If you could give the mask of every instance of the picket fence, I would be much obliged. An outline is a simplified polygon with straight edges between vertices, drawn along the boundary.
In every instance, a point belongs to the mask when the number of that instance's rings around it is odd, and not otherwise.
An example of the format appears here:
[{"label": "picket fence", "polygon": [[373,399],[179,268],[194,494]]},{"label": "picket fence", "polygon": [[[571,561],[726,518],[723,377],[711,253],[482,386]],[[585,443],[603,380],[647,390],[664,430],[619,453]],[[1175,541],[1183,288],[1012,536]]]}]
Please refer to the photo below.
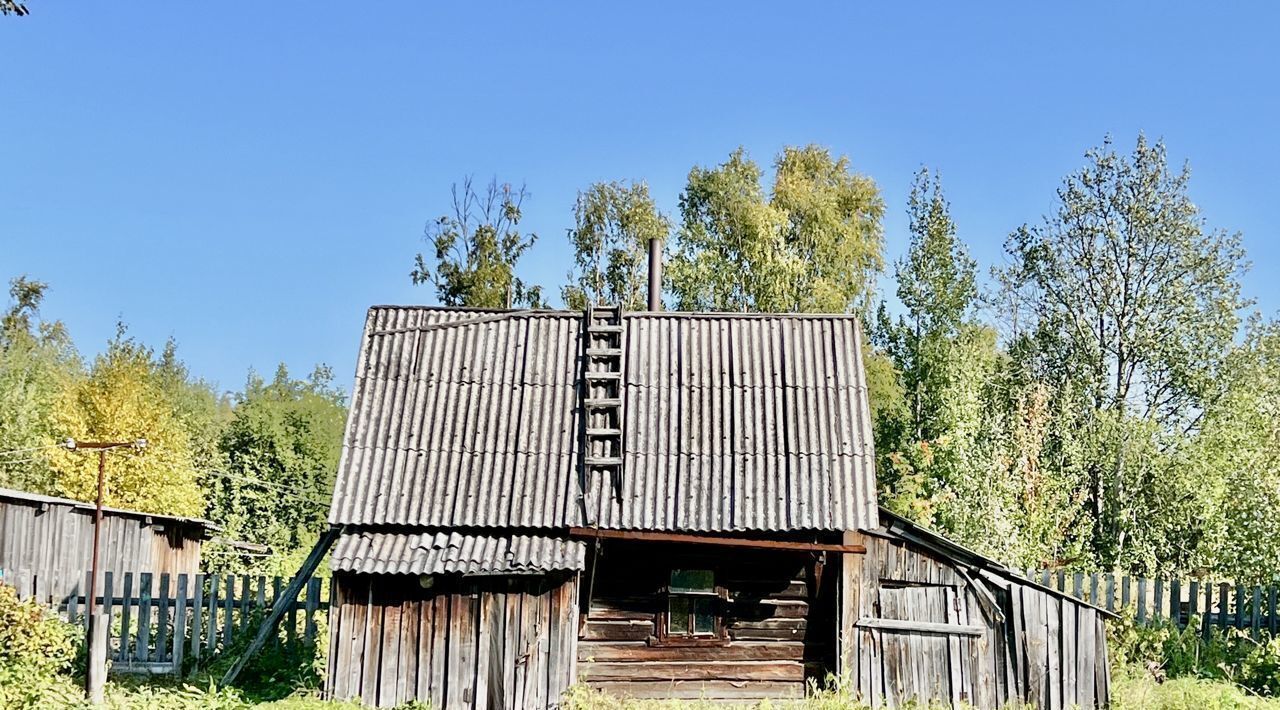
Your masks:
[{"label": "picket fence", "polygon": [[[165,574],[105,572],[95,601],[101,611],[111,619],[109,650],[112,672],[181,675],[185,666],[193,670],[201,661],[236,643],[242,636],[255,634],[258,622],[270,609],[288,583],[289,578],[226,574]],[[327,613],[331,591],[328,579],[312,578],[288,608],[282,621],[278,644],[315,643],[318,615]],[[86,625],[86,596],[88,573],[78,592],[47,603],[63,618],[78,625]]]},{"label": "picket fence", "polygon": [[1023,573],[1028,579],[1111,611],[1132,610],[1137,624],[1172,623],[1184,629],[1195,620],[1206,637],[1214,627],[1222,629],[1232,628],[1246,630],[1257,640],[1264,633],[1274,636],[1280,633],[1280,608],[1277,604],[1280,593],[1280,584],[1246,586],[1224,581],[1197,579],[1131,577],[1112,573],[1071,573],[1061,570],[1028,570]]}]

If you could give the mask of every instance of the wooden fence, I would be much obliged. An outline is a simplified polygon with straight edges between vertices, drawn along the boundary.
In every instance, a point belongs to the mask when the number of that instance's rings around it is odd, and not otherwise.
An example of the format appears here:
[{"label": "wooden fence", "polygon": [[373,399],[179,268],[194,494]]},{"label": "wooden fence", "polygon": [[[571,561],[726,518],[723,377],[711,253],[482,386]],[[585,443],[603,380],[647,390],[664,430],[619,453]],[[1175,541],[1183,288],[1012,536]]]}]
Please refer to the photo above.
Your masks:
[{"label": "wooden fence", "polygon": [[[121,573],[105,572],[95,602],[111,620],[109,650],[113,672],[165,674],[181,674],[185,662],[191,667],[235,643],[242,636],[255,634],[258,623],[290,581],[286,578],[245,575]],[[315,643],[318,617],[329,609],[329,581],[312,578],[286,612],[281,624],[279,644]],[[85,610],[88,573],[76,592],[60,600],[43,600],[70,623],[87,624]]]},{"label": "wooden fence", "polygon": [[1073,573],[1060,570],[1025,570],[1027,578],[1114,612],[1132,608],[1137,623],[1173,623],[1184,629],[1196,619],[1206,637],[1212,627],[1245,629],[1257,640],[1264,632],[1273,636],[1280,633],[1280,584],[1246,586],[1223,581],[1196,579],[1162,578],[1150,579],[1110,573]]}]

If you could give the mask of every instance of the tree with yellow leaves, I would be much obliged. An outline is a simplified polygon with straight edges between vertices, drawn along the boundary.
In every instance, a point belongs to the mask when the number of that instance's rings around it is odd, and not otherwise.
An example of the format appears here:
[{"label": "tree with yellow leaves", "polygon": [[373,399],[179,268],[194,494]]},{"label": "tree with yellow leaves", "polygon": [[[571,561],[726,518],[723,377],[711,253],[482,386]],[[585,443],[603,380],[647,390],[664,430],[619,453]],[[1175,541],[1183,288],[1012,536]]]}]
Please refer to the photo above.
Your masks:
[{"label": "tree with yellow leaves", "polygon": [[[78,440],[148,440],[148,446],[142,451],[122,449],[108,455],[106,505],[154,513],[198,517],[204,513],[203,497],[196,479],[192,440],[177,414],[175,404],[157,377],[157,362],[152,350],[125,336],[123,326],[104,352],[96,358],[87,376],[66,389],[57,404],[55,415],[59,431]],[[90,502],[96,495],[97,457],[74,451],[57,451],[53,458],[59,494]]]}]

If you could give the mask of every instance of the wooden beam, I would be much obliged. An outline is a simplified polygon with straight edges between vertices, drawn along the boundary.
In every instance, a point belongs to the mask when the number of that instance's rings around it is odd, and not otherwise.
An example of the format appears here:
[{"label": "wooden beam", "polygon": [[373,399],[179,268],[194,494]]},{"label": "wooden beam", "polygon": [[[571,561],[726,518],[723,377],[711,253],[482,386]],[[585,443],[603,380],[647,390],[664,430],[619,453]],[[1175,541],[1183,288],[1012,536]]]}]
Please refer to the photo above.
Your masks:
[{"label": "wooden beam", "polygon": [[570,536],[591,539],[619,539],[658,542],[669,542],[693,544],[701,544],[762,549],[835,552],[857,554],[865,554],[866,548],[862,545],[833,544],[808,542],[719,537],[689,534],[660,532],[619,530],[608,530],[585,527],[570,527]]},{"label": "wooden beam", "polygon": [[263,621],[251,643],[222,678],[220,685],[224,687],[232,683],[253,655],[262,648],[269,636],[273,634],[277,625],[287,608],[293,608],[296,598],[307,581],[312,577],[320,562],[343,530],[340,525],[328,529],[321,535],[307,558],[280,597],[273,600],[271,611]]},{"label": "wooden beam", "polygon": [[892,631],[943,634],[952,634],[970,636],[982,636],[987,629],[983,626],[903,620],[872,618],[863,618],[858,620],[857,626],[867,628],[874,628]]}]

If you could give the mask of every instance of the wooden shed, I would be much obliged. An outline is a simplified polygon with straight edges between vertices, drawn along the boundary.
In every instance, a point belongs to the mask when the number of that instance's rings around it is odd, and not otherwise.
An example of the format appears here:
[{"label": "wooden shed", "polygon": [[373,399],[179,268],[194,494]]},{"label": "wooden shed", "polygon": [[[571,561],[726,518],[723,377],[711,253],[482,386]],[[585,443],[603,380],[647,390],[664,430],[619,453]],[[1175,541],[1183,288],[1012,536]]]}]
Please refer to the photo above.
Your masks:
[{"label": "wooden shed", "polygon": [[[85,594],[92,552],[94,505],[70,499],[28,493],[10,489],[0,489],[0,581],[15,587],[23,597],[34,597],[45,603],[60,603],[74,593]],[[204,519],[160,515],[105,507],[100,547],[100,569],[115,572],[153,572],[157,577],[162,573],[195,575],[200,569],[202,543],[217,526]]]},{"label": "wooden shed", "polygon": [[[742,701],[802,697],[811,683],[844,674],[868,700],[896,706],[914,697],[997,705],[1038,696],[1040,665],[1090,672],[1091,694],[1065,690],[1066,675],[1054,676],[1059,698],[1106,698],[1105,672],[1079,667],[1077,648],[1100,643],[1099,625],[1075,632],[1098,612],[1016,579],[1006,570],[878,509],[859,324],[854,316],[629,312],[595,309],[584,312],[374,307],[366,322],[330,521],[340,532],[332,558],[337,600],[331,611],[328,695],[388,707],[419,699],[444,708],[546,708],[576,681],[621,696]],[[1056,646],[1040,644],[1051,610],[1058,615]],[[1075,623],[1069,649],[1060,630],[1068,611]]]},{"label": "wooden shed", "polygon": [[855,691],[876,706],[899,706],[911,700],[939,700],[985,708],[1028,703],[1043,709],[1105,707],[1111,695],[1104,620],[1112,613],[1027,579],[1005,566],[970,551],[883,509],[878,529],[847,534],[848,541],[865,546],[866,555],[844,557],[841,631],[843,668]]}]

